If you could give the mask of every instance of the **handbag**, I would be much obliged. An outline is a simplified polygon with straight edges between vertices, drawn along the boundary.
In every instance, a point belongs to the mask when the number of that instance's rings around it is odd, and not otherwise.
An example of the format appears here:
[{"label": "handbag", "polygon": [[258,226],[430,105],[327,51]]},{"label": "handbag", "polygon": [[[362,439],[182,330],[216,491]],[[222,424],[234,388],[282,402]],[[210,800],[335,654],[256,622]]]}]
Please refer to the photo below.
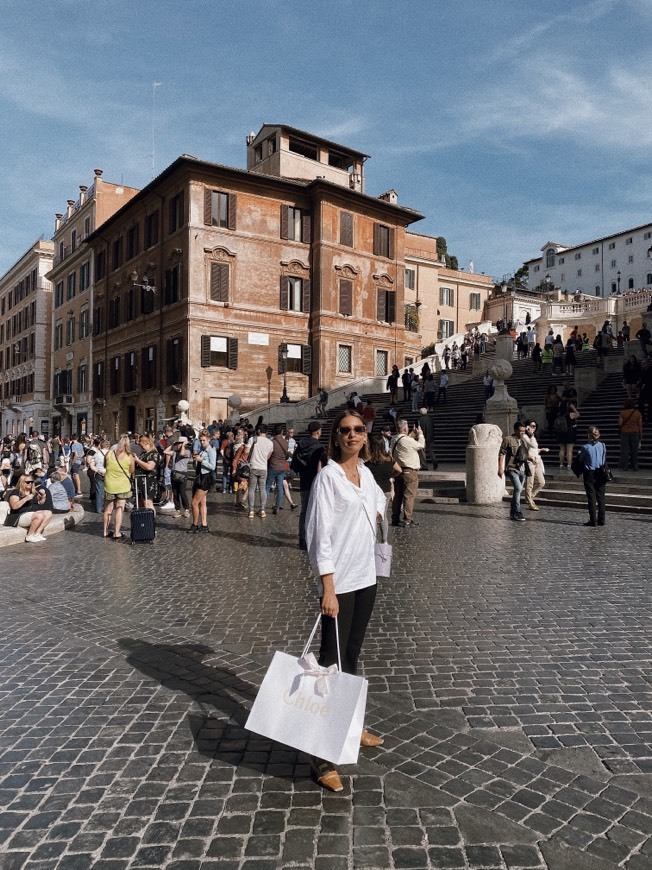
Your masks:
[{"label": "handbag", "polygon": [[392,545],[386,542],[376,542],[374,554],[375,556],[375,568],[377,577],[387,578],[391,577],[392,559],[393,552]]},{"label": "handbag", "polygon": [[577,477],[581,477],[584,471],[584,459],[581,450],[573,459],[571,463],[571,469]]},{"label": "handbag", "polygon": [[368,682],[365,678],[341,672],[337,618],[335,623],[339,665],[320,667],[309,649],[321,619],[319,614],[300,658],[276,650],[255,699],[245,725],[248,730],[336,764],[351,764],[357,762],[365,713]]},{"label": "handbag", "polygon": [[613,474],[606,462],[594,471],[594,481],[597,486],[604,486],[605,484],[613,481]]}]

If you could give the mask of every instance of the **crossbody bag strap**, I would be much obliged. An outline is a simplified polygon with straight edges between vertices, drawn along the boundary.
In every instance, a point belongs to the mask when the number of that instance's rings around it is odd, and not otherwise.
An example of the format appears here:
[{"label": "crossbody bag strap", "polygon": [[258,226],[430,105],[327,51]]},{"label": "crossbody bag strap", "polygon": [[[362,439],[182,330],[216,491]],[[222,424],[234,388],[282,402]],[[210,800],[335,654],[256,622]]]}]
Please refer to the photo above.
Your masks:
[{"label": "crossbody bag strap", "polygon": [[132,479],[130,475],[128,475],[120,463],[115,452],[115,450],[111,450],[113,451],[109,451],[112,453],[117,464],[120,469],[129,482],[131,487],[132,483]]}]

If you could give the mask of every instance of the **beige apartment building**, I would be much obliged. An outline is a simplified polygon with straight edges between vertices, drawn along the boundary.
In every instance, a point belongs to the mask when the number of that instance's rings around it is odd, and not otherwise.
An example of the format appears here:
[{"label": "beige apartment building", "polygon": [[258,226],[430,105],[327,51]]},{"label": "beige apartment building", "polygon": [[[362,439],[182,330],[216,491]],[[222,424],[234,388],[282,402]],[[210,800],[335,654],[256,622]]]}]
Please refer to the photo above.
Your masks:
[{"label": "beige apartment building", "polygon": [[494,284],[493,278],[485,275],[449,269],[437,254],[437,238],[408,231],[405,235],[405,287],[406,327],[420,333],[421,348],[444,341],[454,335],[465,332],[469,328],[485,320],[484,308]]},{"label": "beige apartment building", "polygon": [[94,301],[94,262],[91,249],[86,242],[89,235],[136,194],[138,189],[107,182],[102,177],[103,171],[96,168],[91,186],[80,185],[78,199],[68,200],[66,211],[55,215],[54,250],[54,262],[48,277],[52,285],[51,368],[49,385],[51,402],[52,433],[61,435],[84,434],[91,429],[93,400],[91,391],[92,347],[92,316]]},{"label": "beige apartment building", "polygon": [[49,378],[50,364],[50,309],[51,285],[47,277],[53,261],[53,243],[39,238],[0,279],[0,423],[2,436],[33,432],[46,433],[50,432]]},{"label": "beige apartment building", "polygon": [[364,194],[364,154],[288,126],[267,124],[247,138],[247,171],[182,155],[91,235],[95,273],[93,316],[92,429],[111,433],[161,427],[164,420],[175,416],[178,400],[189,399],[191,420],[205,422],[228,415],[228,397],[241,397],[241,411],[281,399],[285,384],[290,401],[302,399],[362,377],[387,373],[393,364],[418,355],[422,340],[404,327],[405,229],[423,215],[398,203],[393,191],[376,198]]}]

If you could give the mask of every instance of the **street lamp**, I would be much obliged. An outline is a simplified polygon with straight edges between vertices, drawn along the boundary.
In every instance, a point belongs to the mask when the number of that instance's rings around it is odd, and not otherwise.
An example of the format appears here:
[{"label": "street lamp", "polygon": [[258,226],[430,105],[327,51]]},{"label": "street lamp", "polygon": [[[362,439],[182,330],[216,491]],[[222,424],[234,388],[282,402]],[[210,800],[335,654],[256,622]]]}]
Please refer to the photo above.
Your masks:
[{"label": "street lamp", "polygon": [[157,289],[154,284],[149,284],[149,278],[145,275],[142,280],[142,283],[138,283],[139,276],[137,272],[133,271],[130,275],[132,286],[137,287],[147,292],[148,291],[153,293],[157,293]]},{"label": "street lamp", "polygon": [[621,273],[619,270],[617,273],[617,295],[621,295],[620,287]]},{"label": "street lamp", "polygon": [[287,371],[288,349],[287,343],[283,342],[280,346],[280,354],[282,363],[283,385],[283,392],[280,401],[282,403],[289,403],[289,398],[287,392]]}]

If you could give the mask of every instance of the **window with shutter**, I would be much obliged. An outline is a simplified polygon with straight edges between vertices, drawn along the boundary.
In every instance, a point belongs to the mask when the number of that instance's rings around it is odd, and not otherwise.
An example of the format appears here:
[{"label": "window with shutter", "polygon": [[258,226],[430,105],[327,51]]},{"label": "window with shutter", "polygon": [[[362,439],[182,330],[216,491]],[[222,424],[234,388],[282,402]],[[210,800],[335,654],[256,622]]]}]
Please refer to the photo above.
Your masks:
[{"label": "window with shutter", "polygon": [[236,195],[216,190],[206,190],[204,201],[204,224],[231,230],[236,230]]},{"label": "window with shutter", "polygon": [[181,338],[178,337],[167,340],[167,386],[180,385],[182,378],[182,342]]},{"label": "window with shutter", "polygon": [[352,316],[353,310],[352,304],[353,288],[353,283],[349,280],[341,280],[339,283],[339,313],[346,316]]},{"label": "window with shutter", "polygon": [[289,239],[289,207],[286,205],[281,205],[280,233],[280,237],[283,239]]},{"label": "window with shutter", "polygon": [[373,252],[375,256],[380,256],[391,259],[394,259],[394,229],[382,224],[374,224],[373,235]]},{"label": "window with shutter", "polygon": [[289,280],[287,276],[282,275],[280,279],[280,310],[288,310],[289,296]]},{"label": "window with shutter", "polygon": [[353,247],[353,215],[346,212],[340,212],[340,244],[349,247]]},{"label": "window with shutter", "polygon": [[211,263],[210,288],[211,300],[217,302],[225,303],[229,301],[229,289],[230,277],[229,272],[230,268],[228,264],[224,263]]}]

